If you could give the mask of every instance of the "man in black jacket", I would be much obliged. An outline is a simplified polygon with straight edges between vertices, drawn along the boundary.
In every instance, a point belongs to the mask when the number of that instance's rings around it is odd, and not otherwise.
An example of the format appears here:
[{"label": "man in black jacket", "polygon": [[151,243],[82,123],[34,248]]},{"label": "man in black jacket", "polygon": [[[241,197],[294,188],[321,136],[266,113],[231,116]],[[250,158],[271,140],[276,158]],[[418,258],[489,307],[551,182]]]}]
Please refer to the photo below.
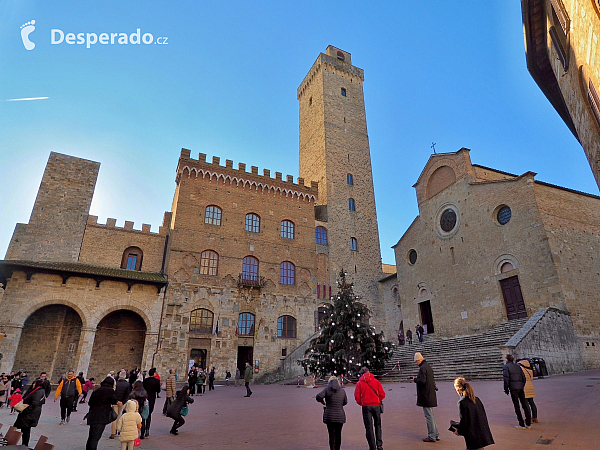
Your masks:
[{"label": "man in black jacket", "polygon": [[[127,373],[122,370],[119,374],[119,378],[116,383],[115,391],[115,395],[117,400],[117,404],[112,407],[117,411],[117,416],[121,415],[123,409],[123,405],[127,402],[130,391],[131,393],[131,388],[127,379]],[[110,439],[114,439],[116,434],[116,425],[117,421],[116,420],[112,422]]]},{"label": "man in black jacket", "polygon": [[[506,356],[506,363],[503,368],[504,392],[508,395],[510,394],[512,400],[519,424],[519,425],[514,428],[529,429],[531,425],[531,411],[528,403],[525,397],[524,388],[526,381],[526,377],[520,366],[514,363],[514,356],[510,354]],[[525,413],[525,421],[524,423],[520,408],[519,401]]]},{"label": "man in black jacket", "polygon": [[412,377],[412,381],[417,384],[417,406],[422,406],[426,420],[428,432],[428,436],[422,440],[425,442],[435,442],[440,440],[438,430],[433,413],[433,408],[437,406],[436,388],[433,371],[431,367],[425,360],[420,352],[416,352],[414,356],[415,363],[419,366],[419,372],[417,377]]},{"label": "man in black jacket", "polygon": [[89,411],[87,417],[87,422],[90,427],[89,434],[86,446],[86,450],[96,450],[98,443],[107,424],[110,423],[110,417],[112,405],[118,405],[113,386],[114,381],[111,377],[107,377],[101,383],[100,388],[93,391],[88,401]]},{"label": "man in black jacket", "polygon": [[156,368],[151,368],[148,373],[148,375],[143,382],[143,386],[146,391],[148,395],[149,411],[148,417],[146,420],[146,425],[144,431],[144,437],[148,437],[151,422],[151,418],[154,408],[157,397],[161,389],[160,382],[155,376],[156,372]]}]

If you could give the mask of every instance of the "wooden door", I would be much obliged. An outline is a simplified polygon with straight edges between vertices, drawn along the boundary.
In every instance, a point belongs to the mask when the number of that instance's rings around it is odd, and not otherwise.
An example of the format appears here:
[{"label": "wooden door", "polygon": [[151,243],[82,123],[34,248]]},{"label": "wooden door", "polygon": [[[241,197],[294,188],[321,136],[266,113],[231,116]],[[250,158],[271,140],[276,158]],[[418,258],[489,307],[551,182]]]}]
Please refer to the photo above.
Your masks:
[{"label": "wooden door", "polygon": [[522,294],[518,278],[518,276],[513,276],[500,281],[501,287],[506,309],[508,321],[527,317],[527,313]]}]

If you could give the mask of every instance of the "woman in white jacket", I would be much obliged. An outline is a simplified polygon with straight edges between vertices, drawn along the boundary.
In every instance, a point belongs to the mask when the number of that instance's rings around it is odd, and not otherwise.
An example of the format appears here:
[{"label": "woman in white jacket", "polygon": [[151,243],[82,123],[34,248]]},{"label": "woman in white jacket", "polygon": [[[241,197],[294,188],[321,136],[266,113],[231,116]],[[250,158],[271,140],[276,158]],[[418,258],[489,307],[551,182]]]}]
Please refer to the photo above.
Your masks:
[{"label": "woman in white jacket", "polygon": [[124,412],[118,420],[117,424],[117,428],[120,432],[121,450],[134,450],[134,442],[139,436],[139,429],[141,428],[142,418],[138,411],[138,403],[134,400],[128,400],[124,407]]}]

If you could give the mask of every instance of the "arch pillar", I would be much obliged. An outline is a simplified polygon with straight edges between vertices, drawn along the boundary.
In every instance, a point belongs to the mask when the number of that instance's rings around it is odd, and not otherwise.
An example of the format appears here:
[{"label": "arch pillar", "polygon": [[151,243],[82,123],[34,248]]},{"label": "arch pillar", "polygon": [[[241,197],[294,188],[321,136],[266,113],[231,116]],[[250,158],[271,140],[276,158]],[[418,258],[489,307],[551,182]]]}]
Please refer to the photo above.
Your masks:
[{"label": "arch pillar", "polygon": [[76,368],[76,373],[83,372],[87,375],[88,370],[89,366],[96,333],[96,328],[82,328],[79,341],[79,347],[78,351]]},{"label": "arch pillar", "polygon": [[157,331],[147,331],[145,336],[144,351],[142,359],[142,370],[148,370],[153,367],[154,358],[157,347],[159,334]]},{"label": "arch pillar", "polygon": [[15,361],[17,350],[18,349],[24,325],[20,325],[9,323],[0,325],[0,333],[4,334],[3,338],[0,342],[0,352],[2,356],[0,360],[0,373],[4,372],[9,373],[12,369]]}]

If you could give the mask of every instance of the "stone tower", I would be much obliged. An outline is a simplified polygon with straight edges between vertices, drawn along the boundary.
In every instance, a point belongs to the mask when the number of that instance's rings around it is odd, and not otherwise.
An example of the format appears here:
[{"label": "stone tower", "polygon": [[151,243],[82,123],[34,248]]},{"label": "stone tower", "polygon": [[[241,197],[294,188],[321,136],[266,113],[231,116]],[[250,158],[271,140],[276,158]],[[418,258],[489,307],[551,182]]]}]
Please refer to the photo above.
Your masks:
[{"label": "stone tower", "polygon": [[78,260],[100,164],[92,161],[52,152],[49,157],[28,224],[17,224],[6,254],[6,260],[26,260],[72,262]]},{"label": "stone tower", "polygon": [[378,290],[378,280],[383,277],[369,145],[362,84],[364,80],[364,70],[351,65],[351,54],[329,45],[325,54],[321,53],[298,88],[297,95],[299,102],[300,122],[299,175],[307,181],[316,181],[320,184],[316,212],[316,225],[327,229],[327,245],[317,245],[318,260],[326,261],[329,282],[336,293],[336,281],[339,271],[343,268],[354,285],[356,294],[361,296],[373,311],[376,323],[382,321]]}]

